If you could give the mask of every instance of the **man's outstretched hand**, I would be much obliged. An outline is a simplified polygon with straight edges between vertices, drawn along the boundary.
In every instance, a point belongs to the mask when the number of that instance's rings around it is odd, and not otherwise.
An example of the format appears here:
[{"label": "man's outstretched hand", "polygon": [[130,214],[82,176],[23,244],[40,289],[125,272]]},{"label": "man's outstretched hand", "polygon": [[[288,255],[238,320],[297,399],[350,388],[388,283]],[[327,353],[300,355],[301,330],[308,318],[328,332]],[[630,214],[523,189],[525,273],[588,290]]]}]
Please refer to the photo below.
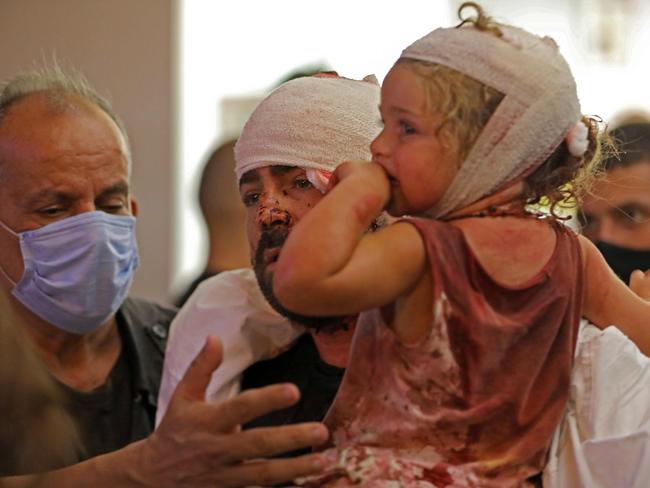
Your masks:
[{"label": "man's outstretched hand", "polygon": [[299,399],[299,390],[292,384],[282,384],[246,391],[233,398],[218,404],[205,403],[205,391],[213,372],[221,363],[223,355],[221,343],[216,337],[208,337],[205,346],[188,369],[171,399],[168,410],[157,430],[143,442],[140,458],[133,473],[144,486],[167,487],[232,487],[274,484],[322,471],[323,459],[317,453],[289,459],[263,459],[268,456],[321,444],[329,437],[326,429],[321,423],[308,423],[277,427],[259,428],[242,431],[240,426],[269,412],[290,406]]}]

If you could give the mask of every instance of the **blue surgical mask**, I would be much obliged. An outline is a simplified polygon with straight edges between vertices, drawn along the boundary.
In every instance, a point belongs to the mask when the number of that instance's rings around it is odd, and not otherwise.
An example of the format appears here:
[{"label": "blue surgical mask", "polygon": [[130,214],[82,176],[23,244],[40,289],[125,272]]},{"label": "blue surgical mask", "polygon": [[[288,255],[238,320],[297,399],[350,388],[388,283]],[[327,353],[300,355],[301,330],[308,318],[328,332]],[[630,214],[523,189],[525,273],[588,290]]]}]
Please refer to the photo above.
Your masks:
[{"label": "blue surgical mask", "polygon": [[0,266],[0,270],[14,286],[12,293],[24,306],[46,321],[68,332],[82,334],[95,330],[115,313],[124,300],[132,281],[134,271],[139,263],[135,233],[135,217],[113,215],[100,211],[92,211],[69,217],[34,230],[16,233],[0,221],[0,226],[19,238],[24,265],[24,273],[18,282],[14,283]]}]

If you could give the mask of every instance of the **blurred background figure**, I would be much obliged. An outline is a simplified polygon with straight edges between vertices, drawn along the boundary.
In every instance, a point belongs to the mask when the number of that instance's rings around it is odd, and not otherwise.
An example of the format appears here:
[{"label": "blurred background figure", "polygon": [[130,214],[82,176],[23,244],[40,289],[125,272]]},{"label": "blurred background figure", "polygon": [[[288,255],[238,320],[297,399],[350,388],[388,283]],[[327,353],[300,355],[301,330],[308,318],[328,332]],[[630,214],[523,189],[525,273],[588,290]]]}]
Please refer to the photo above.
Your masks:
[{"label": "blurred background figure", "polygon": [[202,216],[207,227],[208,251],[205,267],[199,276],[193,280],[177,301],[178,307],[182,306],[200,282],[220,272],[239,268],[250,267],[250,261],[245,230],[245,208],[241,203],[234,173],[234,147],[236,140],[232,139],[218,146],[210,155],[202,170],[198,194],[198,200]]},{"label": "blurred background figure", "polygon": [[609,157],[604,164],[604,174],[596,182],[584,200],[578,212],[584,235],[595,243],[611,267],[625,283],[629,283],[631,274],[636,268],[645,271],[650,269],[650,120],[642,121],[641,116],[635,114],[634,122],[625,122],[611,131],[619,146],[620,154]]},{"label": "blurred background figure", "polygon": [[29,342],[24,335],[23,328],[16,325],[16,317],[11,311],[5,292],[0,289],[0,418],[0,476],[8,474],[23,474],[61,467],[75,461],[79,447],[78,437],[72,421],[62,408],[60,394],[42,362],[35,354]]}]

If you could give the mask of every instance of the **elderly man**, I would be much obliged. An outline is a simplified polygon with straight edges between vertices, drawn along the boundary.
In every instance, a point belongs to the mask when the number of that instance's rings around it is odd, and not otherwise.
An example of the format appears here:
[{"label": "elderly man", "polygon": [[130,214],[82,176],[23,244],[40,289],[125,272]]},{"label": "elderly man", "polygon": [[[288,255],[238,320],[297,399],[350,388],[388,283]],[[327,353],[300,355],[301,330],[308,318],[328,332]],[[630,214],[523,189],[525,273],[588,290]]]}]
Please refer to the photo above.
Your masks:
[{"label": "elderly man", "polygon": [[[164,412],[168,398],[206,336],[213,334],[224,340],[225,350],[224,364],[213,376],[207,392],[208,400],[223,400],[241,388],[248,389],[285,381],[295,383],[303,393],[300,402],[286,409],[262,417],[246,426],[282,425],[322,419],[338,388],[347,359],[355,319],[348,317],[313,318],[295,315],[283,309],[273,297],[271,284],[273,271],[281,246],[294,225],[321,199],[329,175],[340,162],[347,159],[370,159],[370,143],[380,129],[378,112],[379,88],[373,81],[357,81],[334,77],[308,77],[287,82],[275,90],[257,107],[244,128],[235,148],[236,171],[242,201],[246,208],[247,231],[254,270],[240,270],[223,273],[204,282],[180,312],[172,326],[161,388],[159,416]],[[300,336],[306,326],[309,333]]]},{"label": "elderly man", "polygon": [[124,128],[105,100],[98,96],[83,80],[70,77],[56,68],[22,75],[7,83],[0,95],[0,285],[9,294],[17,326],[23,326],[50,373],[62,390],[67,409],[80,428],[83,446],[78,460],[113,451],[47,475],[41,481],[50,486],[60,483],[101,486],[243,486],[280,481],[318,469],[319,459],[313,456],[289,461],[262,461],[244,465],[241,461],[323,442],[327,434],[323,426],[311,424],[268,431],[239,432],[237,426],[274,409],[288,406],[299,398],[295,387],[282,385],[246,394],[216,406],[203,403],[206,380],[221,361],[221,347],[217,339],[203,337],[204,348],[179,386],[160,429],[151,435],[167,328],[175,311],[126,297],[138,260],[134,230],[137,205],[130,192],[130,152]]}]

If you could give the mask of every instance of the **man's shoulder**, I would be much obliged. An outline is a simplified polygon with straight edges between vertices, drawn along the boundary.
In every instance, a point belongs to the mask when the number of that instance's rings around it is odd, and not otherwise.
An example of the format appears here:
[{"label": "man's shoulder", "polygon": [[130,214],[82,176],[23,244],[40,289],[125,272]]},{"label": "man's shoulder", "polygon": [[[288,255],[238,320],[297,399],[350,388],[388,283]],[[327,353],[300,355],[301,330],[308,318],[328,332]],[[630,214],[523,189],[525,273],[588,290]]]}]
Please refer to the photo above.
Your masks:
[{"label": "man's shoulder", "polygon": [[164,306],[148,300],[132,297],[128,297],[121,306],[118,311],[118,315],[129,334],[135,338],[143,339],[143,335],[155,343],[163,353],[165,346],[167,340],[171,323],[177,313],[177,309],[173,307]]},{"label": "man's shoulder", "polygon": [[248,268],[244,268],[234,270],[224,271],[202,281],[197,287],[191,298],[202,301],[202,306],[221,306],[224,304],[232,305],[242,303],[245,301],[262,306],[267,305],[258,284],[257,279],[253,270]]}]

